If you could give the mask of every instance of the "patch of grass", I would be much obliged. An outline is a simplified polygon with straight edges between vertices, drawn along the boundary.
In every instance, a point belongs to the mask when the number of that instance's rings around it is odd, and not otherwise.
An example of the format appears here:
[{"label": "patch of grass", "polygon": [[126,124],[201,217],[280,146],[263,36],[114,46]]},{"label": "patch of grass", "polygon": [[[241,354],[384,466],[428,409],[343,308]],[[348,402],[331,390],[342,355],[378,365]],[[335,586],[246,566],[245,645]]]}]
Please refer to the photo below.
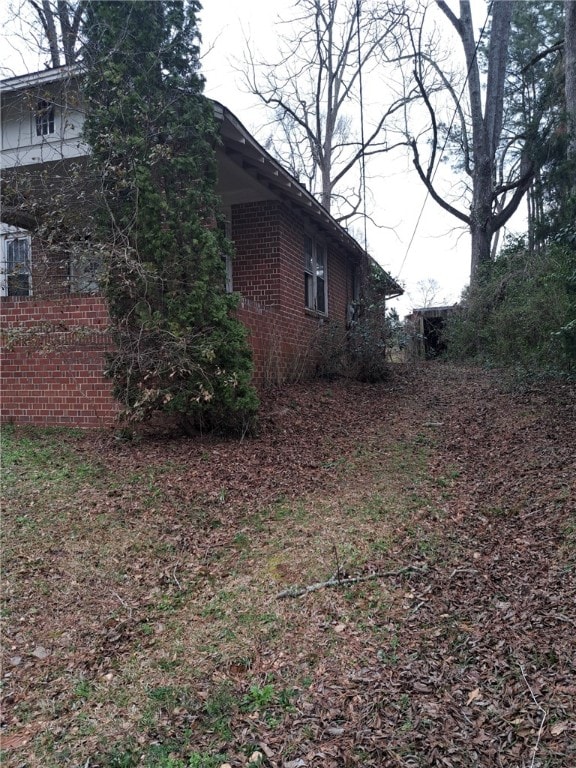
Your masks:
[{"label": "patch of grass", "polygon": [[204,704],[204,709],[206,724],[207,728],[215,733],[223,739],[227,739],[231,737],[231,719],[238,707],[238,702],[231,684],[227,682],[223,682],[215,687],[206,700]]},{"label": "patch of grass", "polygon": [[161,686],[159,687],[150,689],[148,692],[148,698],[163,708],[173,708],[180,699],[180,692],[171,686]]},{"label": "patch of grass", "polygon": [[241,550],[245,550],[249,548],[251,541],[249,536],[244,532],[239,532],[234,536],[233,542],[234,546]]},{"label": "patch of grass", "polygon": [[157,610],[166,613],[172,613],[177,611],[182,607],[186,600],[186,594],[184,591],[163,594],[157,604]]},{"label": "patch of grass", "polygon": [[171,739],[160,744],[152,744],[145,748],[136,746],[132,741],[118,745],[100,756],[98,764],[106,768],[135,768],[139,766],[146,768],[218,768],[227,760],[226,755],[218,753],[211,753],[207,751],[194,751],[188,755],[186,747],[190,737],[189,736],[180,742]]},{"label": "patch of grass", "polygon": [[252,712],[265,709],[276,701],[276,692],[273,684],[270,683],[262,685],[252,685],[242,701],[243,711]]},{"label": "patch of grass", "polygon": [[292,702],[298,692],[293,688],[278,688],[274,683],[270,682],[252,684],[241,702],[241,711],[252,713],[258,713],[259,717],[263,719],[270,728],[275,728],[282,720],[283,712],[295,712]]},{"label": "patch of grass", "polygon": [[299,522],[306,520],[309,515],[309,509],[307,505],[301,502],[287,503],[283,498],[270,507],[264,510],[261,517],[262,521],[268,521],[273,520],[277,521],[288,520]]},{"label": "patch of grass", "polygon": [[387,647],[379,649],[376,654],[379,661],[383,664],[392,666],[397,664],[399,660],[398,650],[400,646],[400,640],[398,635],[395,631],[391,631],[388,640]]},{"label": "patch of grass", "polygon": [[380,492],[375,492],[368,497],[364,503],[362,513],[368,520],[378,520],[385,516],[388,510],[388,501]]},{"label": "patch of grass", "polygon": [[278,623],[278,618],[277,614],[271,611],[262,611],[251,609],[241,611],[236,613],[236,620],[241,624],[247,626],[258,626],[270,628],[274,627]]},{"label": "patch of grass", "polygon": [[74,446],[74,441],[80,443],[85,434],[78,430],[39,428],[17,428],[8,426],[2,428],[0,435],[2,462],[2,485],[9,494],[17,483],[21,492],[27,488],[41,489],[46,490],[49,486],[51,494],[63,487],[74,488],[89,481],[93,482],[104,475],[103,468],[95,461],[87,461],[80,457]]},{"label": "patch of grass", "polygon": [[88,699],[93,692],[94,686],[90,681],[85,679],[81,679],[75,684],[73,691],[75,697],[81,699]]},{"label": "patch of grass", "polygon": [[130,741],[130,745],[119,745],[115,746],[109,751],[103,755],[104,764],[108,768],[135,768],[140,762],[141,754]]},{"label": "patch of grass", "polygon": [[206,753],[195,752],[190,755],[186,768],[220,768],[221,765],[226,762],[226,755],[220,754],[216,754],[210,755]]},{"label": "patch of grass", "polygon": [[417,541],[417,550],[420,555],[426,558],[427,561],[431,562],[435,562],[442,547],[442,543],[438,535],[434,533],[423,532],[419,534]]},{"label": "patch of grass", "polygon": [[385,554],[389,552],[393,546],[394,542],[393,537],[389,535],[389,536],[377,538],[371,544],[371,548],[374,553],[380,553]]},{"label": "patch of grass", "polygon": [[156,663],[159,669],[164,672],[171,672],[176,670],[183,662],[179,659],[161,659]]}]

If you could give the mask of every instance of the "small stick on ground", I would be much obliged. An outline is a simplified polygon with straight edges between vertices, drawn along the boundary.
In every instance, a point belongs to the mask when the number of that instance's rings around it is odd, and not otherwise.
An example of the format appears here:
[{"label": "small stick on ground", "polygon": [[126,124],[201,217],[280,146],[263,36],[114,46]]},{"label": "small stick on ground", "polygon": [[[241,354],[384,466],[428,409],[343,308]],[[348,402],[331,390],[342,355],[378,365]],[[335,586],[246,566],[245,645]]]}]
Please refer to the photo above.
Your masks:
[{"label": "small stick on ground", "polygon": [[544,723],[547,716],[547,712],[538,702],[526,677],[522,664],[519,664],[520,669],[524,680],[532,698],[538,710],[542,713],[542,717],[538,731],[536,743],[534,747],[532,759],[530,764],[530,768],[534,768],[536,757],[542,734]]},{"label": "small stick on ground", "polygon": [[336,545],[334,545],[333,550],[334,552],[337,569],[337,577],[338,583],[341,583],[342,579],[342,574],[340,565],[338,557],[338,553]]},{"label": "small stick on ground", "polygon": [[322,589],[349,585],[370,580],[401,575],[408,572],[425,572],[427,568],[411,565],[394,571],[378,572],[372,574],[354,577],[340,578],[332,578],[323,582],[319,582],[303,587],[291,587],[281,592],[277,595],[277,599],[299,597]]}]

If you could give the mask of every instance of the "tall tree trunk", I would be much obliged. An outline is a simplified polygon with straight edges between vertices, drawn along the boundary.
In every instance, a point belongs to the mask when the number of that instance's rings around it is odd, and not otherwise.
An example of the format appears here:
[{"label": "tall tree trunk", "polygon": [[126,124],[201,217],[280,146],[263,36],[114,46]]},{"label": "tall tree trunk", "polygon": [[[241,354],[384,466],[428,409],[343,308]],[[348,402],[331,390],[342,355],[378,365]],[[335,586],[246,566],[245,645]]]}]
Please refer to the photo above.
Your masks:
[{"label": "tall tree trunk", "polygon": [[65,65],[71,65],[75,63],[78,55],[79,31],[89,0],[27,0],[40,22],[47,41],[50,54],[50,65],[55,68],[60,66],[63,60]]},{"label": "tall tree trunk", "polygon": [[467,65],[467,74],[472,130],[473,168],[472,179],[473,195],[468,222],[471,235],[471,282],[475,280],[481,265],[491,259],[491,243],[494,232],[514,213],[509,206],[496,214],[493,208],[497,158],[496,154],[501,136],[504,104],[504,89],[509,39],[514,2],[507,0],[495,0],[493,7],[492,24],[488,56],[488,69],[485,93],[485,107],[482,102],[483,91],[469,0],[460,0],[460,18],[456,17],[444,0],[436,0],[437,4],[454,26],[462,42]]},{"label": "tall tree trunk", "polygon": [[[567,113],[568,113],[570,137],[568,152],[570,158],[576,161],[576,0],[565,0],[565,92]],[[576,189],[576,178],[572,178],[572,189]]]},{"label": "tall tree trunk", "polygon": [[466,34],[462,36],[469,72],[474,72],[474,77],[469,77],[469,92],[473,115],[478,116],[473,120],[472,129],[474,154],[473,195],[470,216],[471,246],[471,280],[475,279],[481,265],[491,260],[491,244],[493,233],[493,194],[496,166],[496,154],[502,129],[504,93],[508,45],[513,7],[513,2],[498,0],[494,2],[489,51],[485,109],[482,117],[481,90],[476,45],[474,39],[469,0],[461,0],[461,17]]},{"label": "tall tree trunk", "polygon": [[492,223],[492,199],[493,177],[493,165],[490,153],[484,142],[481,142],[481,155],[475,163],[473,177],[473,193],[470,214],[471,254],[471,279],[473,280],[477,274],[480,266],[491,259],[491,244],[493,232]]},{"label": "tall tree trunk", "polygon": [[56,28],[54,12],[49,0],[43,0],[41,9],[32,1],[32,5],[36,8],[44,28],[49,47],[51,59],[51,65],[56,68],[60,66],[60,54],[58,38],[58,34]]}]

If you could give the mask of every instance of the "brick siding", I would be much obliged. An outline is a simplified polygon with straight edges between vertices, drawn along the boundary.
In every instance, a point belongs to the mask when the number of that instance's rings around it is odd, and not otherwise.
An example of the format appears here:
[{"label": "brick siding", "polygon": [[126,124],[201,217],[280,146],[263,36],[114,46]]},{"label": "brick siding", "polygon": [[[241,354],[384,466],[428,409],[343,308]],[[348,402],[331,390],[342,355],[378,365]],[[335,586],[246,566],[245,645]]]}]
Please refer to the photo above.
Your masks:
[{"label": "brick siding", "polygon": [[323,240],[312,227],[308,233],[327,246],[328,312],[325,316],[306,310],[304,300],[304,237],[307,225],[279,200],[236,205],[232,207],[232,237],[237,251],[233,264],[233,288],[243,296],[239,317],[248,329],[254,356],[256,381],[265,384],[277,384],[312,375],[316,372],[315,339],[328,322],[345,327],[348,303],[352,300],[352,268],[341,247],[333,242]]},{"label": "brick siding", "polygon": [[30,298],[3,298],[0,302],[0,320],[2,332],[2,351],[0,392],[1,404],[0,417],[3,423],[50,425],[65,425],[95,428],[112,424],[119,407],[112,396],[110,381],[103,376],[105,350],[111,345],[107,334],[108,316],[105,301],[99,296],[76,296],[54,300]]},{"label": "brick siding", "polygon": [[[110,383],[103,375],[105,352],[110,346],[106,305],[102,297],[68,294],[67,271],[61,259],[47,258],[33,242],[34,297],[0,299],[0,315],[2,334],[1,407],[0,418],[5,422],[101,427],[113,423],[119,407],[112,397]],[[233,288],[243,296],[237,315],[247,328],[255,364],[254,381],[257,386],[275,385],[312,375],[316,372],[315,343],[326,324],[345,325],[347,306],[352,297],[352,267],[340,245],[325,240],[311,227],[308,233],[327,246],[328,314],[323,316],[305,309],[304,301],[304,243],[305,223],[279,200],[232,206],[232,238],[237,249],[233,267]]]}]

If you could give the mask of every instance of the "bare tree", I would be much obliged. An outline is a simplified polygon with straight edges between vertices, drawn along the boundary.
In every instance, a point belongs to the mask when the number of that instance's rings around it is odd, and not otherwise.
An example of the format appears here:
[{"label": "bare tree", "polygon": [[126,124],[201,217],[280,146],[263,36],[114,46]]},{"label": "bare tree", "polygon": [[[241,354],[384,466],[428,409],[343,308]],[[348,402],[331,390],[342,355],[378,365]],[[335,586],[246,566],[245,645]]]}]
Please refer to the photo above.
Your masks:
[{"label": "bare tree", "polygon": [[[492,15],[489,42],[486,53],[487,74],[484,86],[481,77],[481,67],[478,54],[480,41],[476,41],[469,0],[459,0],[460,16],[456,15],[445,0],[436,0],[436,4],[455,29],[464,53],[468,99],[466,110],[462,108],[459,95],[453,87],[449,92],[455,104],[459,125],[459,143],[462,153],[463,167],[470,180],[471,196],[469,213],[453,205],[434,185],[434,175],[439,154],[439,120],[425,77],[431,61],[423,50],[421,33],[412,35],[414,50],[414,78],[429,115],[430,131],[427,137],[431,147],[426,164],[421,157],[419,145],[415,138],[411,139],[415,167],[432,198],[445,210],[467,225],[471,235],[471,279],[476,279],[480,265],[491,259],[491,245],[494,234],[506,224],[517,209],[533,178],[534,168],[527,147],[526,137],[503,135],[504,97],[509,40],[514,2],[510,0],[495,0],[492,4]],[[505,162],[504,157],[514,155],[516,162]]]},{"label": "bare tree", "polygon": [[18,4],[12,3],[12,14],[22,22],[23,28],[27,27],[32,37],[36,40],[39,25],[42,39],[38,41],[39,47],[49,55],[49,66],[55,68],[64,65],[71,65],[75,63],[79,55],[79,48],[81,23],[89,0],[21,0]]},{"label": "bare tree", "polygon": [[[576,161],[576,0],[565,0],[565,91],[566,105],[569,122],[570,139],[569,146],[569,156]],[[572,188],[576,190],[576,179],[572,179]]]},{"label": "bare tree", "polygon": [[435,278],[428,278],[417,281],[415,291],[408,292],[414,307],[421,308],[431,307],[435,305],[444,305],[448,303],[446,298],[442,291],[442,287]]},{"label": "bare tree", "polygon": [[[247,53],[241,67],[247,89],[273,110],[267,148],[288,165],[292,173],[303,181],[322,204],[341,221],[349,219],[359,211],[364,195],[359,172],[360,164],[370,155],[388,151],[404,141],[390,142],[387,130],[391,117],[402,111],[406,104],[417,95],[416,88],[406,91],[400,81],[394,94],[392,86],[394,77],[390,69],[388,82],[382,65],[400,60],[400,48],[397,36],[405,11],[401,3],[373,3],[368,0],[296,0],[297,15],[287,24],[286,34],[279,36],[280,56],[275,62],[258,60],[247,43]],[[363,79],[376,72],[379,79],[379,97],[383,92],[387,101],[379,101],[376,118],[368,122],[367,109],[362,113]],[[356,173],[353,183],[348,181]]]}]

